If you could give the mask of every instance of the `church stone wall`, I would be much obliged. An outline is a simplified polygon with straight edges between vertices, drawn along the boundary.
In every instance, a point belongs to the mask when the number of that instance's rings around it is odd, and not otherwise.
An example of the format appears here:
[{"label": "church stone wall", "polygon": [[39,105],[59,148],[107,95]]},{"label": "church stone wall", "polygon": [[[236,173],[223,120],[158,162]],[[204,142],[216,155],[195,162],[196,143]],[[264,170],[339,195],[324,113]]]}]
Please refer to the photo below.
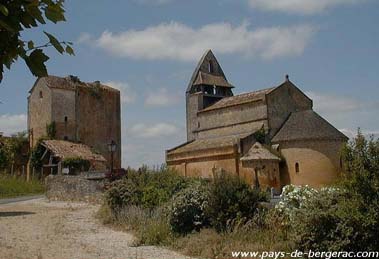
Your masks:
[{"label": "church stone wall", "polygon": [[255,187],[255,168],[260,168],[258,175],[258,179],[260,186],[262,190],[266,190],[268,188],[274,187],[275,189],[280,190],[281,186],[280,172],[279,169],[279,161],[248,161],[244,162],[240,161],[240,177],[244,179],[250,186]]},{"label": "church stone wall", "polygon": [[[281,178],[283,179],[282,185],[290,184],[301,185],[309,185],[316,188],[330,184],[337,180],[342,171],[340,163],[340,153],[343,143],[342,141],[322,140],[313,140],[311,141],[293,141],[280,143],[280,151],[285,160],[282,166]],[[296,162],[299,166],[299,172],[296,172]]]},{"label": "church stone wall", "polygon": [[230,107],[198,113],[198,128],[197,130],[199,138],[204,138],[220,136],[240,134],[242,133],[251,132],[262,127],[262,123],[267,125],[267,106],[261,101]]},{"label": "church stone wall", "polygon": [[268,94],[267,99],[268,114],[270,131],[268,136],[273,137],[281,127],[286,120],[290,114],[292,112],[312,109],[312,101],[308,98],[296,87],[291,83],[287,82],[270,93]]},{"label": "church stone wall", "polygon": [[198,132],[198,137],[201,138],[208,138],[222,136],[227,136],[239,134],[251,134],[258,130],[262,128],[262,126],[267,129],[268,125],[267,120],[263,120],[261,121],[255,121],[247,123],[243,123],[229,126],[222,127],[205,130]]},{"label": "church stone wall", "polygon": [[[46,125],[50,124],[52,120],[51,115],[52,104],[51,101],[51,96],[52,94],[50,88],[47,87],[43,79],[39,79],[36,83],[35,87],[28,98],[28,129],[33,131],[30,135],[30,144],[33,148],[41,137],[46,136]],[[41,99],[40,92],[42,96]]]}]

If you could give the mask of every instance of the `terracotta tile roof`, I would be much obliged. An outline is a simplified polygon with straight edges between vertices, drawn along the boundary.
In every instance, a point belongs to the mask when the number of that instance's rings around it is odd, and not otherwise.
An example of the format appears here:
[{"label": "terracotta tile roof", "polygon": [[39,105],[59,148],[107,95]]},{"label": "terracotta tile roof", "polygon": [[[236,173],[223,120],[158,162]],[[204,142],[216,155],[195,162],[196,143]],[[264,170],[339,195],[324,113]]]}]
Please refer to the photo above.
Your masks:
[{"label": "terracotta tile roof", "polygon": [[73,76],[61,77],[50,75],[49,76],[41,78],[41,79],[45,80],[46,84],[49,88],[64,89],[70,90],[74,90],[78,87],[89,88],[91,87],[98,86],[103,89],[113,91],[117,91],[118,93],[118,90],[98,82],[84,82],[80,81],[77,77]]},{"label": "terracotta tile roof", "polygon": [[312,110],[306,110],[292,113],[282,127],[273,138],[272,142],[289,141],[302,140],[313,139],[344,140],[349,139],[342,133],[334,127],[327,121],[320,116]]},{"label": "terracotta tile roof", "polygon": [[241,161],[246,161],[265,160],[275,160],[279,161],[281,160],[279,157],[274,154],[268,149],[258,142],[257,141],[241,159]]},{"label": "terracotta tile roof", "polygon": [[232,88],[235,87],[231,85],[223,76],[219,76],[213,75],[199,71],[199,73],[193,85],[213,85]]},{"label": "terracotta tile roof", "polygon": [[174,154],[187,152],[203,150],[215,148],[219,148],[233,146],[233,145],[238,143],[240,139],[244,138],[252,134],[253,133],[247,133],[245,134],[233,135],[214,138],[200,139],[195,140],[191,142],[186,143],[175,148],[167,151],[168,154]]},{"label": "terracotta tile roof", "polygon": [[242,104],[264,99],[265,95],[269,93],[277,87],[271,87],[273,88],[269,88],[242,94],[230,97],[228,97],[224,98],[210,106],[200,111],[200,112],[218,109]]},{"label": "terracotta tile roof", "polygon": [[102,155],[94,153],[87,145],[75,143],[67,141],[59,140],[43,140],[42,145],[51,151],[55,157],[58,157],[62,159],[69,158],[74,158],[78,157],[89,161],[96,161],[105,162],[106,160]]}]

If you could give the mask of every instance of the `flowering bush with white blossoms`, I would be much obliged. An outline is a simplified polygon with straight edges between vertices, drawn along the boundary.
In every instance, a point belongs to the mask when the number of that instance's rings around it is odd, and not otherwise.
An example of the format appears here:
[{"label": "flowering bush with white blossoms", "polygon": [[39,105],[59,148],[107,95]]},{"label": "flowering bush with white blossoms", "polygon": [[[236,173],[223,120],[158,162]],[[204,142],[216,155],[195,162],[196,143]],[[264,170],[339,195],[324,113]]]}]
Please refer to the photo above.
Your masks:
[{"label": "flowering bush with white blossoms", "polygon": [[283,223],[288,223],[293,222],[299,210],[303,209],[311,199],[316,198],[322,195],[332,196],[340,191],[338,188],[332,187],[325,187],[319,190],[310,187],[306,185],[305,186],[287,185],[283,189],[281,196],[281,201],[274,207],[285,220]]},{"label": "flowering bush with white blossoms", "polygon": [[209,221],[205,213],[206,209],[208,205],[209,193],[208,188],[201,183],[195,183],[183,190],[178,193],[174,196],[170,205],[168,209],[168,221],[170,225],[173,232],[183,234],[188,233],[194,230],[198,230],[202,227],[208,225]]}]

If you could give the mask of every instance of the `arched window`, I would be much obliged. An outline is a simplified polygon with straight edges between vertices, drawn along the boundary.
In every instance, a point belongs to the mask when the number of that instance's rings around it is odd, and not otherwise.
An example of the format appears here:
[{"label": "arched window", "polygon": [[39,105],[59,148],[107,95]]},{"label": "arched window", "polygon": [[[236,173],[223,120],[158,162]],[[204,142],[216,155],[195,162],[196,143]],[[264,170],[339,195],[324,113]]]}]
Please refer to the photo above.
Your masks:
[{"label": "arched window", "polygon": [[66,115],[64,118],[65,123],[66,122],[68,121],[68,117]]},{"label": "arched window", "polygon": [[41,90],[39,93],[39,98],[41,98],[42,100],[43,96],[43,92]]},{"label": "arched window", "polygon": [[297,161],[295,164],[295,169],[296,173],[299,173],[300,169],[299,171],[299,164]]}]

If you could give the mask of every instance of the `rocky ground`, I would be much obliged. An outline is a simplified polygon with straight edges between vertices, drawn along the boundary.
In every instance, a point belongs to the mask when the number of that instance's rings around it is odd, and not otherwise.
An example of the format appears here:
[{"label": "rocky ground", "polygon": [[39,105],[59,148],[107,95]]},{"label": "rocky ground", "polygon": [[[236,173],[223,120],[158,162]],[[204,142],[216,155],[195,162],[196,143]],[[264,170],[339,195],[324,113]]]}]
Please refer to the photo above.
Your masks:
[{"label": "rocky ground", "polygon": [[40,259],[89,259],[96,258],[109,259],[113,258],[122,259],[126,258],[141,259],[148,259],[152,258],[161,259],[181,259],[186,257],[164,248],[149,246],[133,247],[133,237],[131,234],[114,230],[101,225],[94,216],[99,206],[80,203],[50,202],[45,199],[36,199],[20,202],[0,205],[0,259],[31,259],[35,258]]}]

